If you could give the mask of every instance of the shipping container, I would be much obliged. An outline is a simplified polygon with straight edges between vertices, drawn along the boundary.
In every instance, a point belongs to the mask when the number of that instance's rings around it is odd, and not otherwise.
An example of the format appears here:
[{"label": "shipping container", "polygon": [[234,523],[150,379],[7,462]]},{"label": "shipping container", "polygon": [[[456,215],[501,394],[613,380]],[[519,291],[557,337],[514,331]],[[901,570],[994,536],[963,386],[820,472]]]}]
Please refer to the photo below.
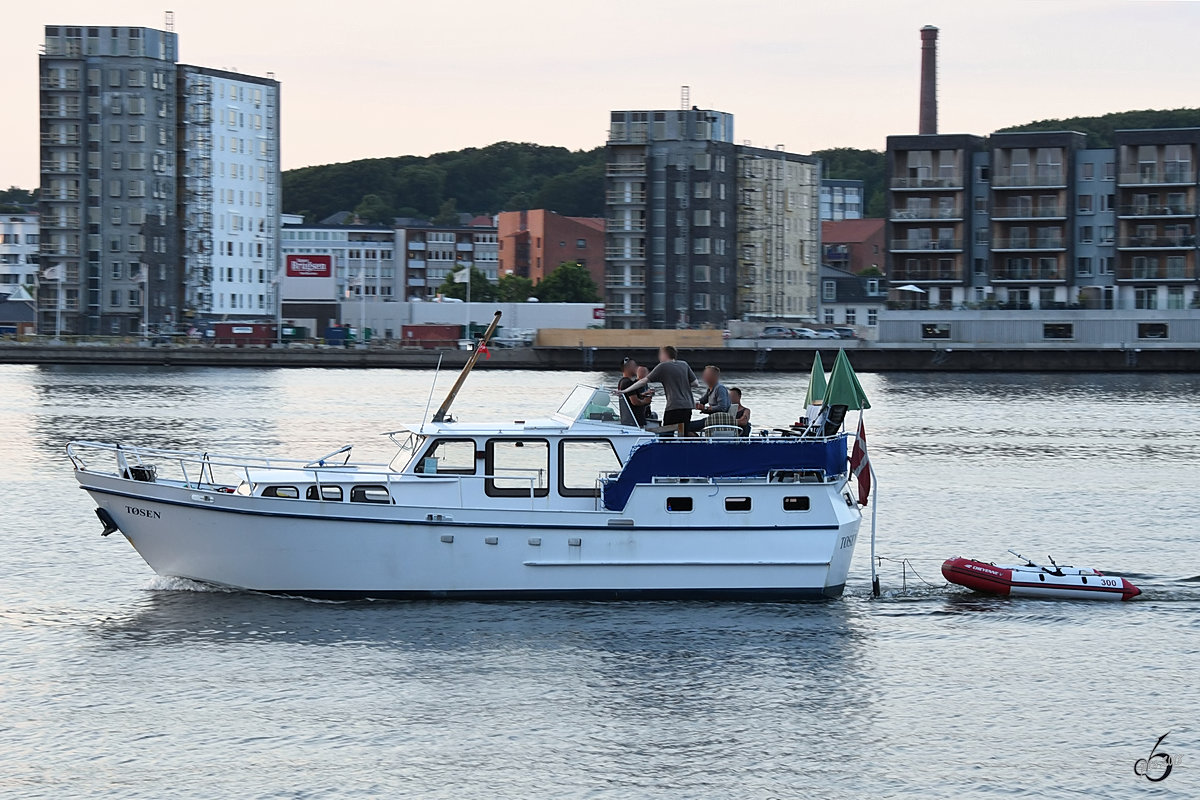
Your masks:
[{"label": "shipping container", "polygon": [[240,323],[216,322],[211,326],[213,335],[210,340],[219,345],[224,344],[233,344],[240,347],[249,345],[264,346],[272,344],[276,341],[276,325],[272,323]]},{"label": "shipping container", "polygon": [[463,333],[463,326],[459,325],[439,324],[424,324],[420,325],[404,325],[401,332],[403,344],[407,347],[419,347],[423,349],[455,349]]}]

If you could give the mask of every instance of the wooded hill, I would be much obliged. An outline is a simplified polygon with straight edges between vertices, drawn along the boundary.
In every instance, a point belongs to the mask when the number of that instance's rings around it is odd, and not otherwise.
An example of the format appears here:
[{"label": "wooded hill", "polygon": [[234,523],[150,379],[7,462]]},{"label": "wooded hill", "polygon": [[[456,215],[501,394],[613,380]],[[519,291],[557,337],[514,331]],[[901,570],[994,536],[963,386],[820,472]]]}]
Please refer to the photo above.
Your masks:
[{"label": "wooded hill", "polygon": [[[603,216],[604,147],[581,151],[524,143],[501,142],[489,146],[435,154],[427,157],[407,156],[363,160],[291,170],[283,173],[283,205],[286,212],[304,214],[310,221],[322,219],[340,210],[354,210],[367,221],[390,222],[395,216],[433,217],[454,210],[482,214],[531,208],[547,208],[566,215]],[[1005,131],[1072,130],[1088,134],[1090,147],[1110,147],[1114,130],[1137,128],[1200,127],[1200,109],[1123,111],[1099,116],[1044,120],[1001,129]],[[823,160],[825,177],[864,180],[867,216],[882,216],[885,211],[886,158],[881,150],[834,148],[813,153]]]}]

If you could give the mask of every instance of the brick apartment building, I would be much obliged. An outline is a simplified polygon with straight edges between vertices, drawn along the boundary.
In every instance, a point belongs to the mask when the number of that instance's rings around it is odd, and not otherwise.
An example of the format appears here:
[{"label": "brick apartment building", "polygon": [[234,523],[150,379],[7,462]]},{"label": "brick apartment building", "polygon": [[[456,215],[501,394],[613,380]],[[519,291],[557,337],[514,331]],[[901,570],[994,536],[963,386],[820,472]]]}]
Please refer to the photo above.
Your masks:
[{"label": "brick apartment building", "polygon": [[498,215],[499,276],[513,274],[531,279],[536,284],[563,262],[575,261],[586,267],[598,289],[604,286],[604,260],[605,220],[601,218],[575,217],[564,216],[545,209],[503,212]]}]

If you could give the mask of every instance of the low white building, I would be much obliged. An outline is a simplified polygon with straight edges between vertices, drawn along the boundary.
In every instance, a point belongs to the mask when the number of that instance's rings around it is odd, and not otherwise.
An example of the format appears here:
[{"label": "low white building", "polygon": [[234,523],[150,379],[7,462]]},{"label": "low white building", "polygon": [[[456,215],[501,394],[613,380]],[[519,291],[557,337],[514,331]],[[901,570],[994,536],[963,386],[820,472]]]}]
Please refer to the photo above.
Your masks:
[{"label": "low white building", "polygon": [[21,285],[31,292],[35,290],[38,270],[39,236],[39,219],[37,214],[32,212],[0,213],[0,290],[15,285]]}]

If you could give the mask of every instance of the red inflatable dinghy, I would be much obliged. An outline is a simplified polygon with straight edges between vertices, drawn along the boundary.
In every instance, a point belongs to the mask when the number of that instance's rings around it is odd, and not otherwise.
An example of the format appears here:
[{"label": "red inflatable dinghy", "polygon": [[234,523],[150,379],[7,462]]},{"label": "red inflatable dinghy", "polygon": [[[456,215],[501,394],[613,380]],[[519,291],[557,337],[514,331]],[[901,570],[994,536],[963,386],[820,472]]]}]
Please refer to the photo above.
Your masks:
[{"label": "red inflatable dinghy", "polygon": [[943,562],[941,571],[947,581],[984,593],[1006,596],[1123,601],[1130,600],[1141,594],[1141,590],[1122,577],[1108,576],[1094,569],[1063,566],[1044,567],[1028,561],[1020,565],[998,565],[956,556]]}]

